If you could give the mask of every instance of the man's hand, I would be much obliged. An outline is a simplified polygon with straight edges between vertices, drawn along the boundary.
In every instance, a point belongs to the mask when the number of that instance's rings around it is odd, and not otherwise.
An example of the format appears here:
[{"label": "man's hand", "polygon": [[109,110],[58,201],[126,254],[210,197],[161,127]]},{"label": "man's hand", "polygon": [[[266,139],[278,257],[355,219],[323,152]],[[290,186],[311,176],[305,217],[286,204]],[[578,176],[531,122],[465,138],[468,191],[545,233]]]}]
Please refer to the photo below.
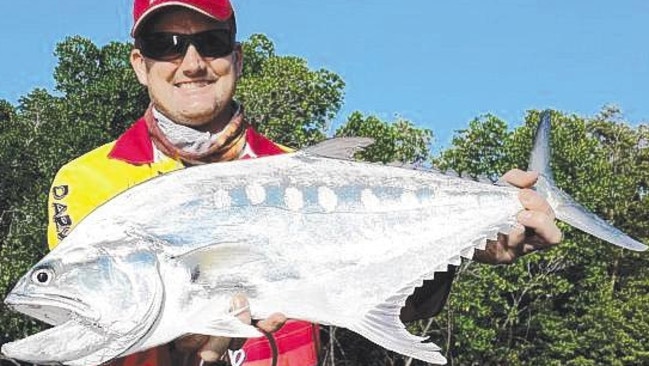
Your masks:
[{"label": "man's hand", "polygon": [[536,182],[538,178],[538,172],[526,172],[516,169],[507,172],[502,179],[511,184],[522,189],[519,194],[519,199],[525,209],[516,216],[519,224],[513,227],[509,235],[499,235],[497,241],[489,241],[484,251],[476,251],[473,259],[479,262],[493,264],[510,264],[520,257],[535,251],[546,249],[559,243],[563,235],[555,223],[555,214],[546,200],[530,189]]},{"label": "man's hand", "polygon": [[[198,365],[198,362],[185,361],[194,359],[194,355],[206,362],[216,362],[222,359],[229,349],[234,350],[240,349],[247,339],[233,339],[225,337],[214,337],[203,335],[189,335],[180,338],[174,342],[175,349],[186,356],[181,362],[186,365]],[[252,324],[251,314],[247,299],[242,293],[234,296],[231,302],[231,312],[241,311],[237,316],[241,321],[247,324]],[[283,314],[275,313],[268,317],[255,323],[255,326],[264,332],[271,333],[275,332],[283,326],[287,319]]]}]

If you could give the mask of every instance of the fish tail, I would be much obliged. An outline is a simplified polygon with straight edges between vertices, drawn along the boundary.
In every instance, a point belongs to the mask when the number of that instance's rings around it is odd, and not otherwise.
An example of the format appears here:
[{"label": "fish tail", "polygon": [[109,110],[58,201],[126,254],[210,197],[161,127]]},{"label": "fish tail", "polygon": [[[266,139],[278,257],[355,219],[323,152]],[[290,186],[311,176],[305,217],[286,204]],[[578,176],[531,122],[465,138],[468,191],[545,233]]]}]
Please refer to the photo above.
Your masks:
[{"label": "fish tail", "polygon": [[540,175],[535,188],[538,193],[545,197],[554,211],[558,219],[589,234],[618,246],[635,251],[647,251],[647,245],[635,240],[611,225],[578,203],[571,197],[556,186],[550,164],[551,151],[550,146],[551,112],[547,110],[541,113],[540,120],[536,133],[528,170],[538,171]]}]

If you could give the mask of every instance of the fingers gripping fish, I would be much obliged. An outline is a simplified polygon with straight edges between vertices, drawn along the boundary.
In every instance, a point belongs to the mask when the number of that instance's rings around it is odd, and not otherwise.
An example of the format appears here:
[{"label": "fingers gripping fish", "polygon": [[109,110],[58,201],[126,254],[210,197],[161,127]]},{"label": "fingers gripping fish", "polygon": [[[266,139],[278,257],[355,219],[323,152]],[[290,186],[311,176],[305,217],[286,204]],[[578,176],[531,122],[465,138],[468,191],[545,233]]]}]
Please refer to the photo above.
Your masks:
[{"label": "fingers gripping fish", "polygon": [[[355,147],[369,144],[367,139],[336,139],[293,154],[189,168],[158,177],[118,195],[85,218],[65,240],[30,270],[4,301],[15,310],[51,324],[53,328],[2,347],[2,353],[13,358],[36,363],[96,364],[162,344],[189,333],[236,337],[255,337],[261,334],[253,327],[240,322],[228,309],[231,296],[243,292],[249,299],[254,317],[262,318],[279,311],[288,317],[347,328],[388,349],[432,363],[446,363],[437,346],[407,332],[398,315],[408,296],[427,279],[468,257],[500,233],[508,233],[522,207],[513,187],[476,182],[433,172],[356,162],[346,159]],[[550,113],[542,114],[530,166],[541,173],[536,190],[549,201],[559,219],[604,240],[631,250],[646,250],[646,245],[634,240],[587,211],[555,186],[549,166]]]}]

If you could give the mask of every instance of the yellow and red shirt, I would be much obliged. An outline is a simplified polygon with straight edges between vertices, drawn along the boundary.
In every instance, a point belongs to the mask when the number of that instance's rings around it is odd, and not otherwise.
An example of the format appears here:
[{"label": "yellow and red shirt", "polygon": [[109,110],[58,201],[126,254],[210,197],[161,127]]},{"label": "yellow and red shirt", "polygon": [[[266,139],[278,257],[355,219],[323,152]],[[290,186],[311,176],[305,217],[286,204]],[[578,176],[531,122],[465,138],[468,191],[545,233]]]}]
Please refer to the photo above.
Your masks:
[{"label": "yellow and red shirt", "polygon": [[[56,175],[50,191],[48,203],[48,246],[53,249],[74,227],[81,220],[95,208],[125,190],[158,175],[184,168],[182,162],[160,153],[154,146],[144,119],[142,117],[118,139],[95,149],[64,165]],[[318,326],[307,322],[289,320],[273,337],[270,341],[265,338],[249,339],[242,349],[245,359],[243,366],[263,366],[272,364],[274,350],[277,351],[277,366],[308,366],[317,364],[319,343]],[[170,349],[165,345],[113,361],[110,365],[139,366],[171,366]],[[273,142],[249,127],[246,131],[246,147],[241,158],[252,158],[280,154],[290,150]]]}]

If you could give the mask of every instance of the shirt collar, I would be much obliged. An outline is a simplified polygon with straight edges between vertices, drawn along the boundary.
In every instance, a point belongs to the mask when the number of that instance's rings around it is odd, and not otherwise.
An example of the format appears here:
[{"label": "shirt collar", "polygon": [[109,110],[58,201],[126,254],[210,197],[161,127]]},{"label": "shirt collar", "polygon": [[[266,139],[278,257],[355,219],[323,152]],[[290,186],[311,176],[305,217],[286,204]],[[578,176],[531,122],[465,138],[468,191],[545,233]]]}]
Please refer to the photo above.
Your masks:
[{"label": "shirt collar", "polygon": [[117,140],[109,154],[109,158],[120,160],[136,165],[150,164],[154,162],[153,144],[148,131],[144,118],[140,118],[123,134]]}]

